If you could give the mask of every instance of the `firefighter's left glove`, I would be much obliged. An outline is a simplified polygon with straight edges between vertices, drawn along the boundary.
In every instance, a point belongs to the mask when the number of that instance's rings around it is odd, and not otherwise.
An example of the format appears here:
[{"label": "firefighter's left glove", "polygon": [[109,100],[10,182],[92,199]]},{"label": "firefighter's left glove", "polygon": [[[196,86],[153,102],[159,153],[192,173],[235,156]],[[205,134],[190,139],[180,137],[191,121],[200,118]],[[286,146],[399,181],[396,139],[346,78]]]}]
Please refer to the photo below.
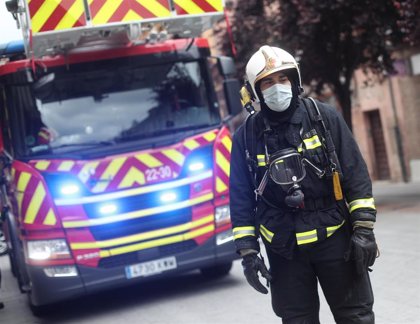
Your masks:
[{"label": "firefighter's left glove", "polygon": [[367,272],[369,268],[373,265],[377,256],[378,249],[373,231],[373,229],[362,227],[355,227],[351,238],[350,243],[349,249],[345,257],[347,261],[354,261],[357,275],[361,275]]},{"label": "firefighter's left glove", "polygon": [[272,280],[272,276],[266,267],[262,258],[259,257],[257,253],[252,253],[243,256],[242,264],[244,272],[246,279],[250,285],[260,293],[267,294],[268,292],[267,288],[260,282],[258,272],[260,272],[262,276],[267,280],[267,285]]}]

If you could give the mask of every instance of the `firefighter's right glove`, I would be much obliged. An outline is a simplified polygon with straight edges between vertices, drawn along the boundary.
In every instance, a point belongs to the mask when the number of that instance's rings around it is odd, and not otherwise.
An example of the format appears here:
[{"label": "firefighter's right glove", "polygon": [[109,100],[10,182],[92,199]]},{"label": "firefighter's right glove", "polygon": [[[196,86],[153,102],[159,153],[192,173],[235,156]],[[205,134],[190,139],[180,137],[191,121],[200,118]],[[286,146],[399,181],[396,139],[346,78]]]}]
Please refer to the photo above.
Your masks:
[{"label": "firefighter's right glove", "polygon": [[362,275],[368,271],[369,267],[373,265],[377,256],[378,249],[373,231],[373,229],[362,227],[355,227],[350,242],[350,246],[348,251],[346,254],[346,261],[352,261],[355,263],[356,271],[357,275]]},{"label": "firefighter's right glove", "polygon": [[260,272],[263,277],[267,280],[267,285],[272,279],[272,277],[265,265],[263,259],[259,257],[256,253],[251,253],[243,256],[242,264],[244,272],[246,279],[250,285],[260,293],[267,294],[268,292],[267,288],[260,282],[258,272]]}]

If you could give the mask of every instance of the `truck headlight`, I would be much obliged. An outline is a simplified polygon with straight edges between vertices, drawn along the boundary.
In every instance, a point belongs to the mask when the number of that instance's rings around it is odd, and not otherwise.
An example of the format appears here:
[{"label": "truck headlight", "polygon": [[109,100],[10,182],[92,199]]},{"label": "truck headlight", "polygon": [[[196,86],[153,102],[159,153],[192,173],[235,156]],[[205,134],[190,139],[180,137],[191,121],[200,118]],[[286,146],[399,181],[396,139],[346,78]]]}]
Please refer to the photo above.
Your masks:
[{"label": "truck headlight", "polygon": [[219,226],[230,223],[230,210],[229,205],[223,205],[225,206],[216,207],[215,210],[215,220],[216,226]]},{"label": "truck headlight", "polygon": [[28,251],[28,255],[29,259],[36,260],[62,259],[71,258],[70,252],[67,244],[64,239],[55,239],[53,240],[44,240],[28,241],[27,243]]}]

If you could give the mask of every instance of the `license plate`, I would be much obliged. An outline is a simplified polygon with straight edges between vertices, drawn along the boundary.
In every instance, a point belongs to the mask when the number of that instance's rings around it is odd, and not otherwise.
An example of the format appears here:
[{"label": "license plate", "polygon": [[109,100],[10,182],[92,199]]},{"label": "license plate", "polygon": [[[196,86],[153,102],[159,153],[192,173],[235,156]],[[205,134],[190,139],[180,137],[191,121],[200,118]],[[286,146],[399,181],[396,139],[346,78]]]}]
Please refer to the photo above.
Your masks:
[{"label": "license plate", "polygon": [[125,269],[127,279],[138,277],[144,277],[153,275],[161,273],[165,271],[177,268],[176,257],[168,257],[152,261],[140,263],[135,265],[127,266]]}]

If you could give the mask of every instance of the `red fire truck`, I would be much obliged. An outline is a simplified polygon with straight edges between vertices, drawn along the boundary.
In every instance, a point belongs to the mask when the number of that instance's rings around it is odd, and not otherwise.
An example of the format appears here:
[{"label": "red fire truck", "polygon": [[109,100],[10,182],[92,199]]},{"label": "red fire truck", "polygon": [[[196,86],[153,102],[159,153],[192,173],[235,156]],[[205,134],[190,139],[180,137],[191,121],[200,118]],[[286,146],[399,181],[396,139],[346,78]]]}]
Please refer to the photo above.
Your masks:
[{"label": "red fire truck", "polygon": [[[232,77],[235,73],[233,62],[229,57],[211,57],[208,41],[198,36],[223,16],[223,1],[177,0],[65,0],[15,0],[6,2],[7,8],[17,19],[23,31],[23,48],[13,46],[0,50],[0,153],[2,217],[6,228],[11,268],[22,291],[28,293],[30,306],[35,313],[53,303],[115,287],[196,269],[208,276],[228,275],[235,257],[230,223],[228,185],[231,138],[228,120],[242,109],[238,95],[239,83]],[[217,74],[224,82],[215,82]]]}]

